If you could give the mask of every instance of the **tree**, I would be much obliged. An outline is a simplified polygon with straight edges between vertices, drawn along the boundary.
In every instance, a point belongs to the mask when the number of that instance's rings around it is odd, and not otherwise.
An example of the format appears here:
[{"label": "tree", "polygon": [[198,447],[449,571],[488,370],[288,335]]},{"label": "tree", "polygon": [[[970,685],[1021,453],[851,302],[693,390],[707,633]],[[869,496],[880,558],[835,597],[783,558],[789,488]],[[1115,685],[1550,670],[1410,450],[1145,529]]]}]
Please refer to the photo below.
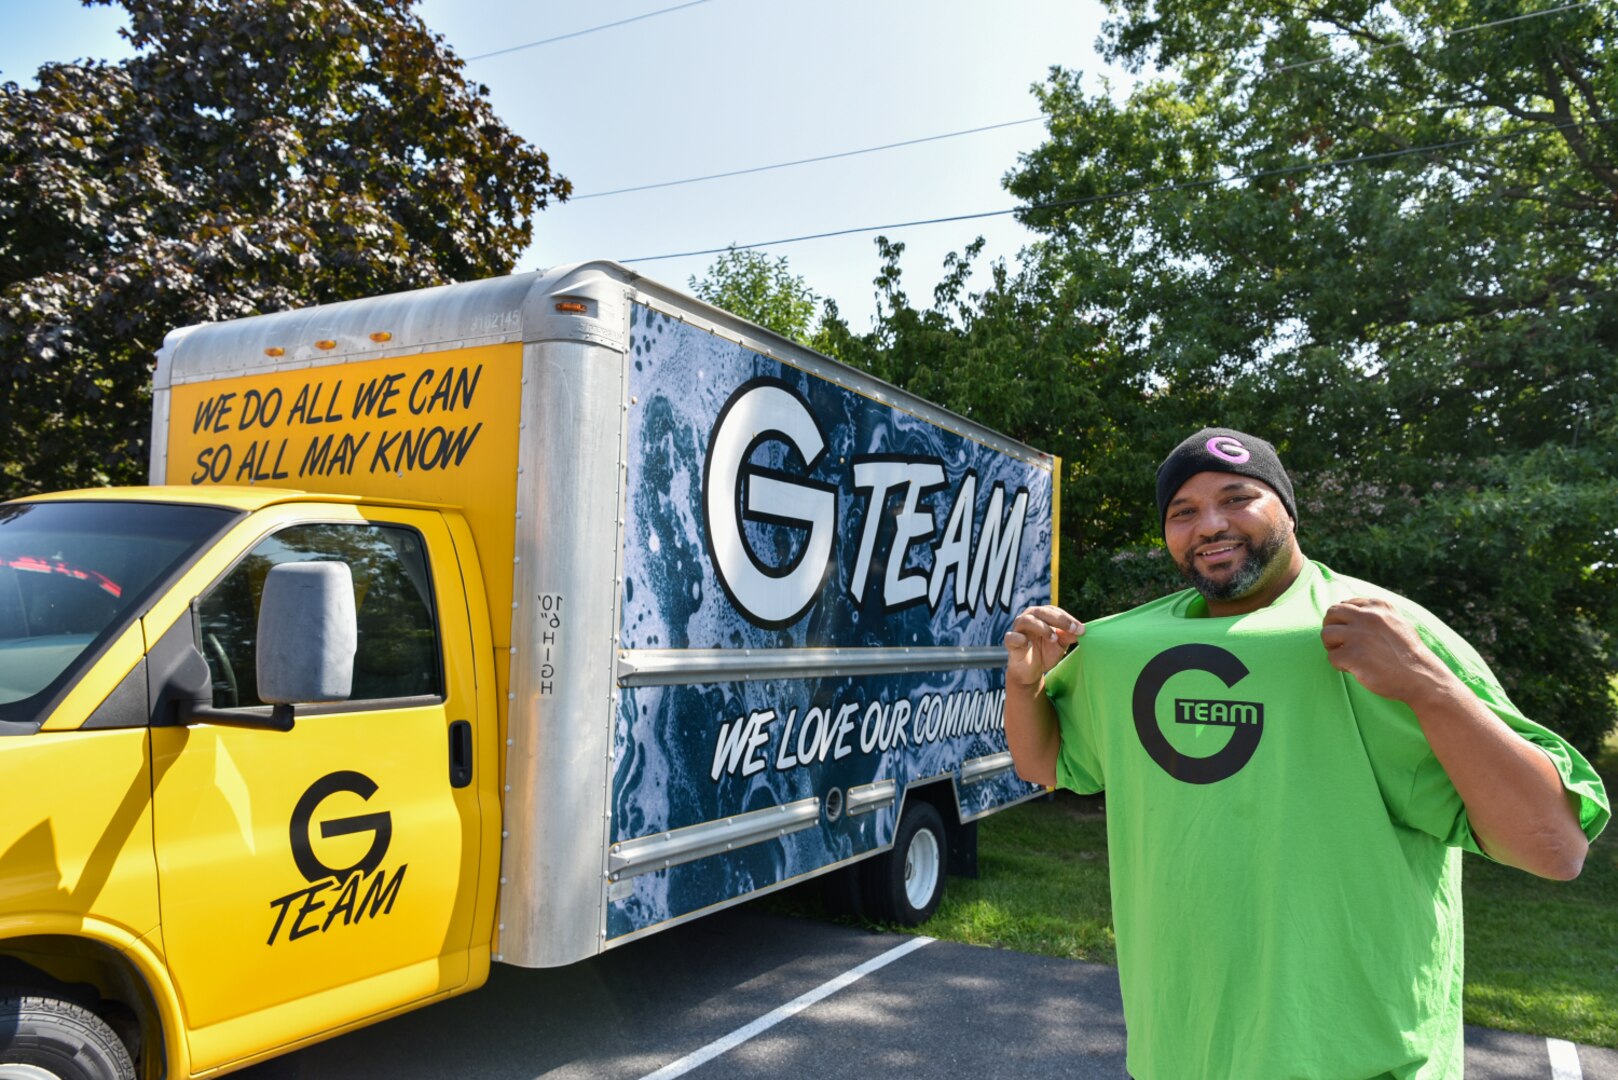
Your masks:
[{"label": "tree", "polygon": [[125,0],[135,57],[117,64],[90,62],[45,65],[36,89],[0,84],[0,421],[9,438],[0,454],[0,489],[11,495],[59,487],[138,481],[145,475],[151,358],[168,331],[186,325],[508,272],[532,236],[531,215],[571,191],[541,150],[527,145],[493,114],[485,87],[464,80],[461,62],[412,10],[411,0]]},{"label": "tree", "polygon": [[739,249],[733,245],[714,260],[703,278],[690,277],[688,284],[691,290],[700,299],[794,340],[811,344],[816,334],[814,319],[819,296],[811,290],[802,277],[791,273],[785,255],[773,260],[758,250]]},{"label": "tree", "polygon": [[[1614,16],[1601,4],[1529,9],[1514,0],[1296,3],[1262,0],[1233,7],[1210,0],[1122,0],[1102,40],[1109,60],[1173,73],[1145,81],[1124,102],[1085,91],[1077,74],[1056,70],[1041,91],[1050,139],[1023,159],[1007,186],[1029,204],[1022,218],[1046,237],[1030,255],[1107,329],[1106,348],[1127,378],[1138,378],[1149,425],[1120,433],[1134,443],[1155,427],[1185,432],[1208,422],[1250,428],[1271,437],[1298,478],[1305,548],[1341,570],[1384,582],[1432,608],[1481,647],[1524,708],[1591,750],[1617,719],[1610,690],[1618,612],[1618,309],[1613,267],[1618,248],[1618,70],[1607,51]],[[1138,512],[1132,545],[1080,551],[1070,602],[1099,611],[1151,578],[1118,574],[1121,563],[1147,565],[1157,531],[1147,468],[1118,490]],[[1155,459],[1174,443],[1170,437],[1137,456]]]}]

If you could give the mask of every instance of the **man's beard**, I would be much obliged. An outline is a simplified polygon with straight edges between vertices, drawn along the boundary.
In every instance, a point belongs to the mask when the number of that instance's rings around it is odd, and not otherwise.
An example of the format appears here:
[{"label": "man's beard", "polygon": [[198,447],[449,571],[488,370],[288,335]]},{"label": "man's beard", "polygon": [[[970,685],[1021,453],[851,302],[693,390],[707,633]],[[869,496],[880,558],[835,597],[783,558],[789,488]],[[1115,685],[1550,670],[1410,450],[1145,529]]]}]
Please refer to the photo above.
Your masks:
[{"label": "man's beard", "polygon": [[1206,600],[1219,601],[1239,600],[1254,590],[1274,562],[1282,557],[1290,535],[1290,529],[1282,526],[1270,530],[1267,536],[1255,547],[1247,540],[1234,536],[1219,536],[1198,545],[1220,542],[1234,542],[1242,545],[1247,552],[1242,564],[1230,577],[1222,581],[1213,580],[1196,569],[1194,554],[1188,556],[1186,561],[1176,563],[1182,575]]}]

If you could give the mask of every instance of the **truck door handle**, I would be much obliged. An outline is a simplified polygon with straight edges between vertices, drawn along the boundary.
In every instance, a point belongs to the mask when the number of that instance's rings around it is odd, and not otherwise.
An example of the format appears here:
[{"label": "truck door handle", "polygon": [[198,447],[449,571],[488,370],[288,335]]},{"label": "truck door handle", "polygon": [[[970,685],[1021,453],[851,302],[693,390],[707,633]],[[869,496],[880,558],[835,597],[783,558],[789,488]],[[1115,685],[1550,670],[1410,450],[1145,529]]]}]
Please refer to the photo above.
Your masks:
[{"label": "truck door handle", "polygon": [[456,720],[449,725],[449,770],[451,787],[461,788],[470,784],[472,777],[472,734],[470,722],[466,720]]}]

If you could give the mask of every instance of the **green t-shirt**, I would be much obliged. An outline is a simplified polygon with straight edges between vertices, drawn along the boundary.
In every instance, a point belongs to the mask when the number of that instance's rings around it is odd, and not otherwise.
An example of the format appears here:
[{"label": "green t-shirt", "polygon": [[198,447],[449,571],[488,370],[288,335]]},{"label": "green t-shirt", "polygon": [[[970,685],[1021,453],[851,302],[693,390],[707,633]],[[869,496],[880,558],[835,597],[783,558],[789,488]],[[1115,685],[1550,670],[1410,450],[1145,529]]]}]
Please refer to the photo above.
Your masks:
[{"label": "green t-shirt", "polygon": [[1113,910],[1128,1037],[1128,1067],[1136,1080],[1370,1080],[1444,1080],[1462,1076],[1462,931],[1459,848],[1477,851],[1463,807],[1407,706],[1373,694],[1329,665],[1319,631],[1327,608],[1348,596],[1380,597],[1400,610],[1440,658],[1508,725],[1548,752],[1568,789],[1581,797],[1580,822],[1593,839],[1609,818],[1606,794],[1590,764],[1561,738],[1519,714],[1477,653],[1434,616],[1404,599],[1311,562],[1275,604],[1242,617],[1206,618],[1206,603],[1190,589],[1088,625],[1076,648],[1046,676],[1045,689],[1060,718],[1059,784],[1083,794],[1105,789]]}]

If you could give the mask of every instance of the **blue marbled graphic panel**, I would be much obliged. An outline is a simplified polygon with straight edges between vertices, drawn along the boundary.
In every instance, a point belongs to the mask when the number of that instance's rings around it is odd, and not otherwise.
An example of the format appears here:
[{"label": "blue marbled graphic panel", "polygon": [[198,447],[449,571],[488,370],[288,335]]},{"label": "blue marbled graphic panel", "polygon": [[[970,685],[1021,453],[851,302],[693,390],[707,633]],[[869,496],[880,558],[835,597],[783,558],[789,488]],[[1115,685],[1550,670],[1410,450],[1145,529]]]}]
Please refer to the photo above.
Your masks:
[{"label": "blue marbled graphic panel", "polygon": [[[762,809],[890,778],[902,789],[913,780],[957,775],[960,762],[1003,750],[1003,671],[978,669],[952,672],[636,688],[622,694],[614,739],[615,767],[612,839],[616,842]],[[609,904],[608,933],[616,938],[891,843],[898,804],[875,812],[844,817],[788,836],[632,879],[633,893]],[[1007,772],[978,783],[955,785],[963,814],[971,817],[1024,798],[1038,790]]]},{"label": "blue marbled graphic panel", "polygon": [[[1017,610],[1049,600],[1052,545],[1052,478],[1049,472],[640,305],[632,309],[628,488],[622,642],[626,649],[918,645],[997,645]],[[748,452],[747,466],[835,493],[836,534],[823,584],[803,615],[783,625],[762,625],[731,601],[710,558],[703,494],[712,435],[724,409],[743,387],[760,379],[777,380],[806,404],[825,439],[825,450],[810,469],[783,438],[764,437]],[[944,572],[936,605],[927,599],[891,610],[884,602],[888,559],[902,559],[897,575],[931,580],[936,548],[944,540],[951,512],[964,491],[975,492],[967,517],[970,560],[980,558],[996,487],[1001,488],[1001,520],[1009,519],[1019,491],[1026,496],[1009,600],[997,591],[957,606],[958,572]],[[881,506],[856,486],[856,463],[894,460],[936,468],[945,480],[940,488],[918,493],[912,512],[932,518],[932,535],[893,552],[906,489],[891,488]],[[808,529],[778,522],[746,520],[740,529],[754,559],[775,572],[790,566],[804,553]],[[864,589],[858,598],[851,593],[864,548],[867,556]],[[868,515],[878,515],[867,536]]]},{"label": "blue marbled graphic panel", "polygon": [[[625,574],[621,638],[624,649],[997,645],[1017,610],[1050,597],[1052,479],[1049,472],[637,304],[633,308]],[[1003,672],[994,669],[634,688],[622,692],[614,735],[612,839],[619,842],[892,778],[902,790],[912,780],[958,775],[961,762],[1003,750]],[[821,581],[799,616],[772,621],[740,607],[715,569],[704,493],[716,431],[739,397],[765,383],[811,420],[824,448],[808,462],[776,427],[747,442],[732,509],[748,556],[771,572],[785,572],[809,555],[811,532],[792,503],[774,514],[742,514],[755,475],[785,479],[791,492],[835,502],[835,528]],[[891,843],[897,806],[819,824],[797,833],[628,880],[631,891],[608,904],[608,937],[621,937]],[[991,533],[1007,536],[1020,492],[1022,528],[1013,563],[997,588],[957,603],[957,588]],[[930,580],[957,511],[966,524],[952,535],[970,550],[941,576],[938,597],[888,604],[888,559],[902,559],[894,574]],[[963,813],[972,817],[1037,791],[1010,773],[956,788]],[[881,501],[855,475],[861,461],[932,476],[941,482],[891,487]],[[896,544],[905,510],[916,516],[908,527],[916,542]],[[866,584],[857,597],[851,587],[863,562]]]}]

